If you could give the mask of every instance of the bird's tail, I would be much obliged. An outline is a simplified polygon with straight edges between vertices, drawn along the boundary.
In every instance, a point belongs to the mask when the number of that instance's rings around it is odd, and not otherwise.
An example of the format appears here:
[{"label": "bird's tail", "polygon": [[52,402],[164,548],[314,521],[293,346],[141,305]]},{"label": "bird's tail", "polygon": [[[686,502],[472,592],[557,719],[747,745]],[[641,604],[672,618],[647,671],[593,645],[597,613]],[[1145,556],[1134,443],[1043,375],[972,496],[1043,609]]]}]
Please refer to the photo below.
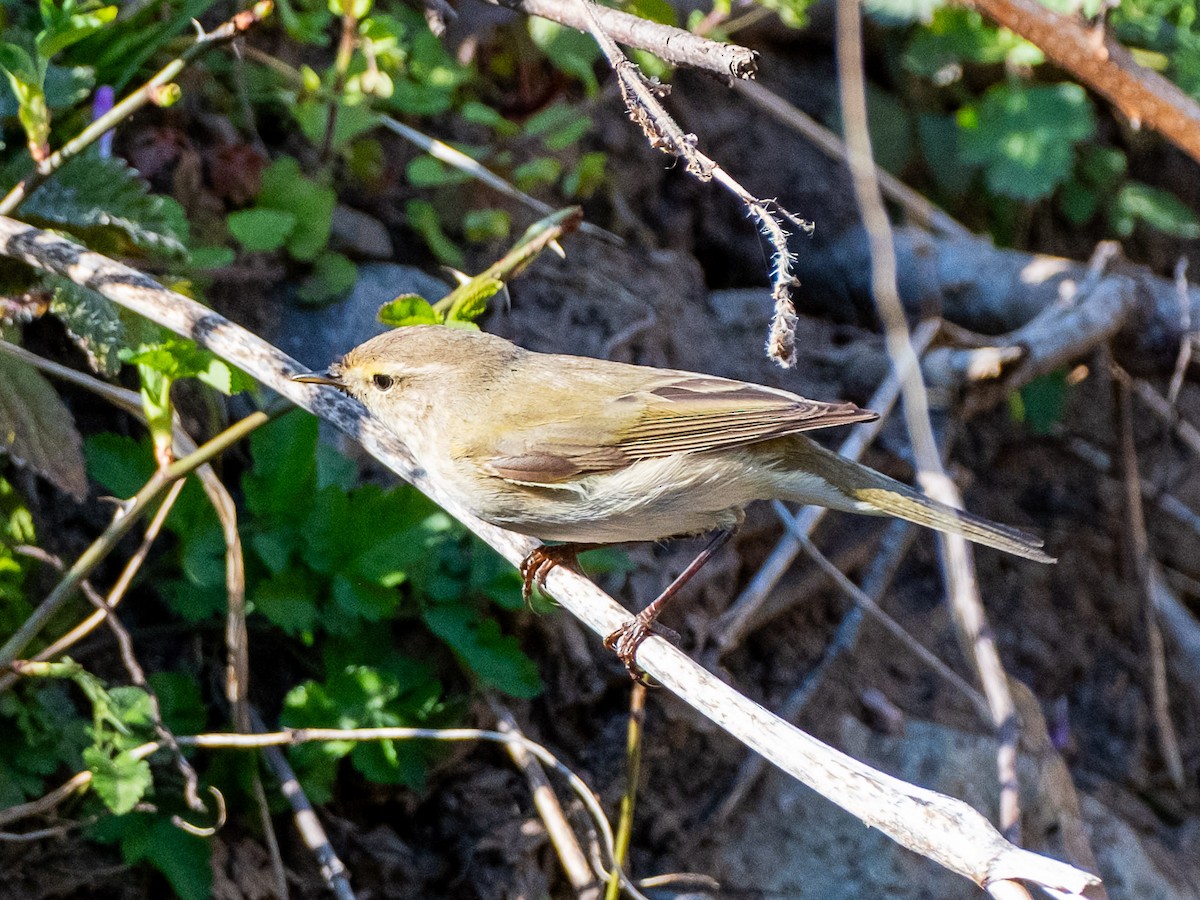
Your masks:
[{"label": "bird's tail", "polygon": [[[892,516],[942,532],[960,535],[970,541],[1043,563],[1052,563],[1056,560],[1042,550],[1043,540],[1015,528],[994,522],[933,500],[910,487],[860,464],[836,455],[810,441],[805,441],[812,446],[803,450],[807,468],[826,482],[837,486],[849,502],[845,504],[826,504],[867,514]],[[794,498],[808,503],[802,495]]]}]

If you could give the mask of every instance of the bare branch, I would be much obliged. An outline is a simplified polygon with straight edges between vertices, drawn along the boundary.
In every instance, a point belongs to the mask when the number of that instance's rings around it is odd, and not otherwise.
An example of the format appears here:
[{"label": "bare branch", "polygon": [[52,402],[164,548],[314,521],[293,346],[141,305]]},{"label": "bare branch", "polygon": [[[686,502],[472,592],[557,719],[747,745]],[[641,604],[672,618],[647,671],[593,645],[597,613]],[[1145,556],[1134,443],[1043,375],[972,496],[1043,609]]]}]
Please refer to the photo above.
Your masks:
[{"label": "bare branch", "polygon": [[[758,52],[737,45],[720,43],[672,26],[654,22],[606,6],[595,6],[595,13],[604,31],[621,44],[647,50],[672,65],[692,67],[712,73],[726,79],[753,79],[757,70]],[[557,0],[486,0],[491,3],[523,13],[551,20],[580,31],[590,31],[586,16],[574,3]]]}]

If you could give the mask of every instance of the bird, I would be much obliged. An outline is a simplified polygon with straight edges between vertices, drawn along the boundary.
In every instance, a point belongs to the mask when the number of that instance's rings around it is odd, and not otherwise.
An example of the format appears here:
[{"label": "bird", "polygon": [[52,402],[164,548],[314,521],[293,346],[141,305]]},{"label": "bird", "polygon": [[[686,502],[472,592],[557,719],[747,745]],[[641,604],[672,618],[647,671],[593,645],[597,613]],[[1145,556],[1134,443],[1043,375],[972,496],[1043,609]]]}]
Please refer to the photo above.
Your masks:
[{"label": "bird", "polygon": [[381,423],[403,441],[419,465],[465,508],[481,520],[547,542],[526,556],[520,569],[526,598],[557,564],[575,566],[577,553],[603,546],[712,534],[712,538],[690,566],[634,618],[608,636],[604,642],[637,678],[636,653],[669,600],[742,525],[746,505],[759,500],[780,500],[866,515],[895,517],[1037,562],[1054,563],[1037,537],[932,500],[909,486],[822,447],[807,435],[808,431],[875,420],[878,414],[851,403],[811,400],[782,389],[711,375],[530,350],[475,328],[412,324],[381,334],[350,350],[325,371],[294,375],[294,381],[333,387],[359,400]]}]

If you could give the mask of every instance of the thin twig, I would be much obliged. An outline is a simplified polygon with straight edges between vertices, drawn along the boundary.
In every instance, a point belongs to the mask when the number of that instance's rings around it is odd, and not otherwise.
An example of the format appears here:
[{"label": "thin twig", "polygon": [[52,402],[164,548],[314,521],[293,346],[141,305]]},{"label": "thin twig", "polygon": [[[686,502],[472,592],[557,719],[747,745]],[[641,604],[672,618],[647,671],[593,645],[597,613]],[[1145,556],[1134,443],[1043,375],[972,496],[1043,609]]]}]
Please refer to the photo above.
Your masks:
[{"label": "thin twig", "polygon": [[106,557],[149,507],[174,481],[183,478],[239,441],[272,417],[268,413],[256,411],[201,446],[193,453],[178,460],[167,467],[158,469],[132,499],[121,506],[110,525],[76,561],[42,604],[37,607],[16,632],[0,649],[0,669],[11,665],[51,618],[73,595],[82,580]]},{"label": "thin twig", "polygon": [[[905,373],[901,383],[905,420],[922,488],[931,497],[955,508],[962,508],[960,493],[945,472],[933,433],[926,389],[898,291],[896,261],[891,228],[876,179],[867,116],[860,5],[856,0],[837,0],[837,64],[848,157],[855,193],[870,245],[872,294],[885,330],[885,345],[896,369]],[[1000,799],[999,821],[1001,830],[1011,841],[1019,842],[1020,829],[1019,789],[1016,768],[1019,726],[1006,675],[983,608],[970,549],[962,536],[937,534],[950,603],[958,631],[982,683],[1000,743],[997,758]]]},{"label": "thin twig", "polygon": [[609,881],[605,900],[618,900],[620,885],[618,877],[621,867],[625,866],[632,837],[635,810],[641,775],[642,750],[644,741],[645,709],[647,689],[644,683],[638,679],[631,687],[626,744],[626,786],[621,800],[614,854],[614,868]]},{"label": "thin twig", "polygon": [[[262,747],[264,760],[277,779],[281,791],[293,811],[293,819],[301,838],[316,859],[322,878],[337,900],[355,900],[355,895],[349,880],[349,872],[332,846],[316,812],[306,795],[295,773],[283,752],[277,747],[265,743]],[[250,710],[251,725],[256,731],[265,732],[265,726],[255,711]]]},{"label": "thin twig", "polygon": [[1174,276],[1179,305],[1181,329],[1183,333],[1174,369],[1167,394],[1168,405],[1175,406],[1193,355],[1196,337],[1192,329],[1191,308],[1187,279],[1188,261],[1186,256],[1181,256],[1175,267]]},{"label": "thin twig", "polygon": [[[758,81],[736,81],[731,87],[780,123],[797,131],[831,159],[840,163],[846,158],[846,148],[841,138],[794,105]],[[967,228],[920,194],[883,169],[877,168],[877,175],[881,189],[886,197],[901,207],[913,222],[937,234],[952,237],[966,237],[972,234]]]},{"label": "thin twig", "polygon": [[1182,758],[1174,725],[1171,718],[1163,637],[1156,614],[1151,554],[1141,496],[1137,456],[1133,434],[1133,402],[1129,379],[1116,378],[1122,463],[1126,490],[1127,533],[1130,541],[1136,575],[1142,592],[1142,609],[1149,661],[1149,689],[1159,748],[1168,774],[1175,788],[1181,791],[1186,781]]},{"label": "thin twig", "polygon": [[[899,781],[835,750],[782,721],[697,665],[665,640],[653,635],[639,648],[637,664],[655,680],[719,726],[794,777],[900,843],[983,886],[996,880],[1018,877],[1077,895],[1099,879],[1078,869],[1023,850],[1007,842],[984,818],[963,802]],[[366,413],[359,404],[339,394],[292,382],[289,377],[304,370],[297,362],[254,335],[193,300],[165,289],[144,275],[60,237],[0,215],[0,255],[16,258],[91,288],[120,305],[202,345],[290,401],[322,417],[358,441],[366,451],[421,490],[515,565],[525,558],[537,543],[479,520],[425,472],[418,469],[401,441]],[[630,620],[630,614],[591,582],[562,566],[547,576],[547,592],[597,635],[607,635]]]},{"label": "thin twig", "polygon": [[[779,709],[779,716],[795,724],[837,660],[848,653],[856,643],[865,614],[863,606],[857,603],[846,613],[817,664],[807,672]],[[886,590],[917,532],[916,526],[902,520],[893,520],[885,530],[873,563],[863,579],[861,591],[876,603]],[[753,787],[767,764],[758,754],[747,754],[726,794],[715,806],[708,820],[710,827],[718,827],[727,820]]]},{"label": "thin twig", "polygon": [[[595,900],[599,893],[598,882],[555,794],[541,764],[520,743],[515,742],[504,745],[510,757],[526,778],[536,808],[567,877],[578,900]],[[503,733],[522,734],[513,714],[494,696],[489,698],[489,704],[497,719],[497,730]]]},{"label": "thin twig", "polygon": [[892,617],[882,609],[874,598],[856,585],[822,553],[807,536],[797,533],[803,548],[809,556],[859,608],[882,626],[907,649],[944,681],[970,701],[985,722],[991,722],[991,714],[985,697],[932,652],[918,641]]},{"label": "thin twig", "polygon": [[196,42],[144,84],[117,103],[105,114],[96,118],[73,138],[38,164],[34,172],[16,184],[0,202],[0,215],[9,215],[16,211],[27,197],[68,161],[153,100],[157,92],[174,80],[192,60],[213,47],[232,40],[268,16],[273,8],[272,0],[261,0],[250,9],[239,13],[213,31],[201,34]]},{"label": "thin twig", "polygon": [[784,219],[807,231],[812,231],[812,224],[801,220],[774,202],[757,198],[744,188],[717,163],[698,149],[695,135],[685,134],[658,100],[665,88],[646,78],[637,66],[626,57],[602,24],[598,10],[604,9],[590,0],[574,0],[574,5],[584,12],[587,30],[591,33],[616,76],[629,117],[640,127],[652,147],[680,159],[688,172],[701,181],[715,180],[741,200],[772,248],[771,292],[775,305],[767,346],[768,355],[782,366],[789,367],[795,364],[795,329],[797,318],[791,292],[797,281],[792,271],[795,259],[788,246],[789,234],[782,223]]},{"label": "thin twig", "polygon": [[[481,183],[537,212],[542,218],[555,212],[553,207],[521,190],[466,154],[445,142],[429,136],[390,116],[381,113],[376,115],[377,123],[420,149],[434,158],[463,172]],[[304,83],[303,73],[280,59],[252,46],[243,48],[247,57],[269,68],[298,87],[302,87]],[[592,223],[584,221],[579,226],[580,231],[615,245],[626,243],[619,236]],[[323,98],[331,96],[325,90],[318,90],[315,96]],[[227,275],[229,270],[224,268],[218,274]]]}]

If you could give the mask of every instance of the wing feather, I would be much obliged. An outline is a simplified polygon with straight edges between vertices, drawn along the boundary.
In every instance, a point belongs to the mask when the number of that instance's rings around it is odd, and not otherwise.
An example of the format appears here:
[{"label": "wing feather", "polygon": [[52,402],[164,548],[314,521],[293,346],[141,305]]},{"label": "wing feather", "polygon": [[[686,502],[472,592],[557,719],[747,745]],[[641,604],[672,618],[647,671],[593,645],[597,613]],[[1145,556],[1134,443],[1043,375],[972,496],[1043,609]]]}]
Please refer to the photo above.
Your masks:
[{"label": "wing feather", "polygon": [[594,416],[550,421],[507,435],[501,440],[501,452],[485,461],[487,471],[511,481],[552,486],[594,473],[619,469],[639,460],[746,445],[820,428],[872,420],[878,415],[848,402],[829,403],[807,399],[788,392],[743,382],[686,373],[664,372],[660,382],[616,397],[599,408]]}]

